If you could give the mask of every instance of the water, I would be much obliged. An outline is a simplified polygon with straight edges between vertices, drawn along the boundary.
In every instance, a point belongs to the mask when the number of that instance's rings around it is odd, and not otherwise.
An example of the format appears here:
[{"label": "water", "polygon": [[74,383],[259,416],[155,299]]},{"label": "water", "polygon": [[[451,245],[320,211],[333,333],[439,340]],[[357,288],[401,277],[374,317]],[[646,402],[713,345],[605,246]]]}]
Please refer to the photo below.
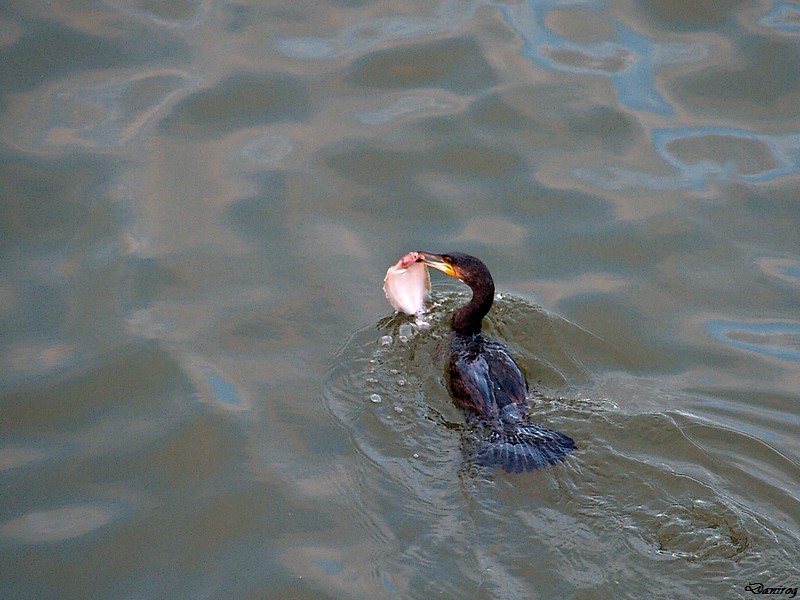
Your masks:
[{"label": "water", "polygon": [[[369,2],[256,3],[252,2],[8,2],[0,17],[0,566],[3,598],[431,598],[752,597],[747,585],[799,586],[800,212],[800,7],[794,2]],[[444,390],[442,349],[449,312],[467,297],[461,286],[434,272],[434,308],[424,321],[392,315],[380,289],[385,269],[414,249],[476,253],[491,267],[500,293],[485,330],[508,344],[536,389],[530,401],[537,420],[573,436],[579,448],[563,465],[524,475],[474,469],[463,459],[464,421]]]}]

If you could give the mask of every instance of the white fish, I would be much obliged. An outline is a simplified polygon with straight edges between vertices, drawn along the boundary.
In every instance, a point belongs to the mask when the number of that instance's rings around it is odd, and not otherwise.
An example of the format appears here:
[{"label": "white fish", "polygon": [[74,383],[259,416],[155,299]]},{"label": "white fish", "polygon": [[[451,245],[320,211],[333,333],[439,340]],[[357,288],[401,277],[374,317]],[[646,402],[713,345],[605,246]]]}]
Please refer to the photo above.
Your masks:
[{"label": "white fish", "polygon": [[388,302],[397,310],[409,314],[416,314],[423,308],[430,295],[431,283],[426,265],[419,260],[421,256],[419,252],[410,252],[404,256],[393,266],[387,270],[383,288]]}]

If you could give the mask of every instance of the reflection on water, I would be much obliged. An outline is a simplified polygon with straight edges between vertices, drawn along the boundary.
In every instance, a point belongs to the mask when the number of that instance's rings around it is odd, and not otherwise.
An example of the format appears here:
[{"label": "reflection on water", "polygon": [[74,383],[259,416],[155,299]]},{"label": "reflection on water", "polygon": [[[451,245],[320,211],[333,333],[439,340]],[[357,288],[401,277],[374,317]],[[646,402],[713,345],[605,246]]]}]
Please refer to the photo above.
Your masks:
[{"label": "reflection on water", "polygon": [[15,538],[30,543],[60,541],[84,535],[109,523],[112,519],[110,511],[90,506],[76,506],[61,508],[43,512],[33,512],[19,518],[6,523],[3,527],[3,533],[8,537]]},{"label": "reflection on water", "polygon": [[[46,4],[11,2],[0,17],[0,296],[0,563],[2,596],[18,598],[128,597],[359,598],[640,596],[675,597],[736,597],[749,582],[796,586],[800,465],[797,407],[800,376],[800,213],[797,190],[800,179],[800,7],[786,1],[444,2],[338,1],[319,3],[117,0],[89,3],[55,0]],[[468,468],[462,451],[463,419],[445,392],[440,348],[450,311],[466,297],[461,285],[434,280],[436,304],[428,325],[390,314],[380,289],[385,269],[407,250],[469,251],[489,263],[500,291],[486,330],[511,346],[535,388],[530,405],[538,418],[575,438],[579,448],[564,464],[523,476]]]},{"label": "reflection on water", "polygon": [[792,361],[800,361],[800,323],[742,323],[723,321],[715,321],[708,324],[708,330],[715,338],[739,348]]}]

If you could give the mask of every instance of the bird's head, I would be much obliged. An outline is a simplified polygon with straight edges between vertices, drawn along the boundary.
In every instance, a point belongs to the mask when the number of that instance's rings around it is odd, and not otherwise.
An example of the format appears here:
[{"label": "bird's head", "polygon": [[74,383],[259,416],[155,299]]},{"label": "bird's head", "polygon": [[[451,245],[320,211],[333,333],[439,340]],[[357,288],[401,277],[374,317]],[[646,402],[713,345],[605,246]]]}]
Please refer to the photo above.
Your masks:
[{"label": "bird's head", "polygon": [[461,281],[466,284],[472,286],[479,283],[491,282],[491,276],[488,269],[482,261],[471,255],[455,252],[443,254],[438,254],[427,252],[418,252],[419,260],[425,264]]}]

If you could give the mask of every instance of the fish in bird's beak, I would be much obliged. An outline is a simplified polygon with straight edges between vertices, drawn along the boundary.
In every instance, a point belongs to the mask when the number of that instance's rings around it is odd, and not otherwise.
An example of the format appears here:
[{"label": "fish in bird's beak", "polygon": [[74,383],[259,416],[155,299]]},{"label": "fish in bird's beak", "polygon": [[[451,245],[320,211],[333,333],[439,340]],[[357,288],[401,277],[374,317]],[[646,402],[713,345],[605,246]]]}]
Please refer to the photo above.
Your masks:
[{"label": "fish in bird's beak", "polygon": [[397,310],[409,314],[415,314],[422,310],[430,296],[430,280],[427,269],[419,252],[410,252],[404,256],[393,266],[388,269],[384,282],[384,291],[388,302]]},{"label": "fish in bird's beak", "polygon": [[421,261],[426,265],[441,271],[452,277],[459,278],[458,274],[445,256],[427,252],[418,252]]}]

